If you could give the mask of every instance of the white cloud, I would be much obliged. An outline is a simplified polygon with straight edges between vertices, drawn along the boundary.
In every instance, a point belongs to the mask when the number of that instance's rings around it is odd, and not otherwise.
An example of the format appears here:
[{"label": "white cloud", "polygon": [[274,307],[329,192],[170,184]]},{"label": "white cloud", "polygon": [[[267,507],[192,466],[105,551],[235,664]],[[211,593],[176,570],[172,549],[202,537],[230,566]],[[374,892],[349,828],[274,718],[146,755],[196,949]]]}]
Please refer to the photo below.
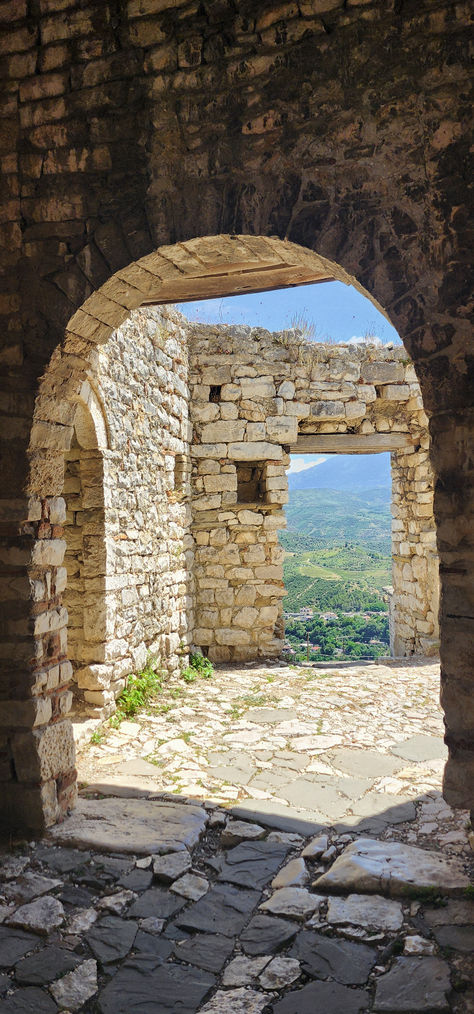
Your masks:
[{"label": "white cloud", "polygon": [[292,455],[290,461],[290,467],[288,472],[292,474],[298,473],[320,464],[327,460],[325,457],[312,457],[308,459],[298,455]]},{"label": "white cloud", "polygon": [[353,336],[348,340],[347,344],[372,344],[378,346],[384,345],[379,337],[374,335],[369,336],[365,335],[363,336]]}]

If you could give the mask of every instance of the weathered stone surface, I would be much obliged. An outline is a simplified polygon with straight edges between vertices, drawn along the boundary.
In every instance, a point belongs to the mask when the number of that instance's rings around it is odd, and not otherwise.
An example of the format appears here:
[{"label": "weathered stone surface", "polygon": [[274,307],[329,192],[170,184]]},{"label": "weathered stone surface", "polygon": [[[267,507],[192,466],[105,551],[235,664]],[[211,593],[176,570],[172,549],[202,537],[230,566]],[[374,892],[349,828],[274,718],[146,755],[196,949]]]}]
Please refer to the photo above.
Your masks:
[{"label": "weathered stone surface", "polygon": [[200,1014],[263,1014],[264,1008],[266,1008],[271,998],[268,993],[257,992],[251,989],[243,988],[228,990],[218,990],[214,996],[201,1010]]},{"label": "weathered stone surface", "polygon": [[152,887],[141,894],[128,911],[126,915],[130,918],[143,918],[154,917],[166,919],[180,911],[185,903],[183,899],[172,893],[164,887]]},{"label": "weathered stone surface", "polygon": [[404,1012],[404,1014],[413,1014],[424,1011],[442,1012],[449,1011],[450,1005],[446,995],[450,988],[449,967],[443,960],[433,957],[402,957],[396,959],[391,969],[377,980],[374,1011],[387,1012]]},{"label": "weathered stone surface", "polygon": [[377,953],[375,949],[361,943],[331,938],[311,930],[302,930],[299,934],[291,948],[290,955],[301,962],[303,970],[308,974],[316,978],[331,978],[347,985],[361,985],[365,983],[371,970],[377,959]]},{"label": "weathered stone surface", "polygon": [[19,902],[21,901],[26,902],[49,892],[62,885],[60,880],[42,876],[29,872],[23,875],[20,879],[12,884],[7,884],[5,890],[6,898],[12,898]]},{"label": "weathered stone surface", "polygon": [[238,986],[255,985],[258,977],[268,963],[270,959],[268,955],[260,957],[249,957],[238,955],[226,967],[222,980],[222,986]]},{"label": "weathered stone surface", "polygon": [[101,1014],[144,1014],[147,1010],[152,1011],[159,999],[162,1014],[174,1014],[179,1009],[182,1014],[194,1014],[215,982],[214,977],[205,971],[181,965],[164,965],[161,960],[145,955],[139,955],[127,960],[108,984],[99,994],[98,1004]]},{"label": "weathered stone surface", "polygon": [[96,958],[104,965],[120,960],[127,955],[133,944],[137,931],[137,924],[131,920],[124,920],[112,916],[106,917],[95,923],[91,930],[86,935],[87,942]]},{"label": "weathered stone surface", "polygon": [[111,895],[107,895],[101,899],[97,904],[99,910],[112,913],[116,915],[121,914],[128,904],[136,898],[135,892],[128,890],[121,890],[123,891],[118,891]]},{"label": "weathered stone surface", "polygon": [[204,877],[188,873],[181,877],[172,884],[170,890],[186,899],[197,900],[205,894],[206,894],[209,888],[209,883]]},{"label": "weathered stone surface", "polygon": [[301,969],[299,961],[288,957],[278,956],[270,961],[259,976],[259,983],[265,989],[280,989],[289,986],[299,978],[301,973]]},{"label": "weathered stone surface", "polygon": [[400,903],[375,895],[367,896],[359,894],[351,894],[345,898],[330,898],[326,917],[329,924],[340,925],[350,924],[367,928],[373,928],[386,931],[395,931],[401,928],[403,921],[403,911]]},{"label": "weathered stone surface", "polygon": [[402,765],[401,761],[397,760],[392,755],[369,750],[361,750],[341,748],[332,752],[331,759],[335,767],[352,775],[369,779],[378,778],[395,773]]},{"label": "weathered stone surface", "polygon": [[87,1000],[91,998],[97,991],[97,964],[95,960],[91,959],[85,961],[74,970],[68,973],[61,979],[51,985],[50,990],[59,1007],[75,1011],[79,1010]]},{"label": "weathered stone surface", "polygon": [[34,934],[17,930],[10,929],[5,926],[0,926],[0,967],[5,968],[9,968],[13,965],[26,954],[34,949],[38,946],[38,938]]},{"label": "weathered stone surface", "polygon": [[221,836],[221,842],[224,848],[228,848],[237,845],[243,841],[258,840],[264,837],[266,833],[265,829],[259,825],[237,820],[230,820],[223,830]]},{"label": "weathered stone surface", "polygon": [[240,940],[244,951],[250,955],[271,954],[283,949],[295,936],[299,931],[299,925],[288,920],[275,917],[257,914],[251,920],[241,935]]},{"label": "weathered stone surface", "polygon": [[219,876],[219,880],[246,887],[263,888],[267,883],[286,857],[289,848],[285,844],[263,841],[244,841],[227,853],[226,861],[222,865]]},{"label": "weathered stone surface", "polygon": [[391,747],[391,752],[396,756],[408,761],[420,762],[433,760],[447,757],[447,749],[442,740],[435,736],[416,735],[403,742]]},{"label": "weathered stone surface", "polygon": [[210,972],[219,972],[234,950],[235,941],[233,937],[229,938],[224,936],[207,933],[203,934],[196,933],[189,940],[179,941],[174,945],[174,953],[177,958]]},{"label": "weathered stone surface", "polygon": [[368,1001],[368,992],[360,989],[351,989],[338,983],[328,982],[309,983],[301,989],[289,992],[285,997],[273,1005],[274,1014],[313,1014],[317,1011],[324,1011],[324,1014],[358,1014],[361,1010],[366,1008]]},{"label": "weathered stone surface", "polygon": [[57,899],[48,896],[44,896],[26,905],[19,907],[9,919],[9,924],[15,927],[20,927],[26,930],[30,930],[41,935],[47,935],[54,929],[58,928],[64,921],[65,915],[63,906]]},{"label": "weathered stone surface", "polygon": [[296,887],[303,886],[309,881],[309,875],[304,860],[300,858],[291,860],[284,866],[273,880],[272,885],[273,888],[289,887],[294,886]]},{"label": "weathered stone surface", "polygon": [[57,1014],[57,1006],[53,999],[41,989],[37,987],[29,987],[17,990],[13,995],[6,998],[2,1003],[2,1014],[35,1014]]},{"label": "weathered stone surface", "polygon": [[170,883],[180,877],[191,868],[191,858],[187,852],[183,851],[175,853],[170,853],[153,860],[153,872],[155,879],[162,881],[165,883]]},{"label": "weathered stone surface", "polygon": [[181,915],[175,920],[177,925],[185,929],[198,930],[211,933],[221,933],[226,937],[233,936],[240,932],[260,899],[259,891],[238,888],[227,884],[215,884],[204,897],[199,900],[187,911]]},{"label": "weathered stone surface", "polygon": [[74,813],[66,822],[53,829],[50,833],[54,839],[62,843],[69,843],[113,852],[120,851],[139,855],[162,854],[193,847],[197,843],[206,823],[206,813],[201,807],[171,802],[136,800],[103,799],[99,800],[80,800]]},{"label": "weathered stone surface", "polygon": [[448,947],[463,953],[474,954],[474,926],[442,926],[434,929],[433,934],[438,944],[442,947]]},{"label": "weathered stone surface", "polygon": [[15,967],[15,979],[22,985],[43,985],[48,983],[70,971],[74,970],[81,960],[78,956],[60,946],[53,944],[18,962]]},{"label": "weathered stone surface", "polygon": [[435,889],[448,895],[461,894],[470,884],[460,861],[400,843],[365,839],[360,839],[347,847],[328,872],[319,877],[316,882],[319,891],[341,891],[370,892],[393,896],[408,895],[416,889]]},{"label": "weathered stone surface", "polygon": [[425,906],[423,912],[424,921],[431,927],[447,925],[474,925],[474,900],[462,899],[449,899],[443,906],[432,908]]},{"label": "weathered stone surface", "polygon": [[287,887],[289,888],[282,888],[274,892],[269,899],[260,905],[260,909],[265,912],[271,912],[278,915],[286,915],[301,920],[306,919],[318,909],[323,899],[320,895],[314,894],[303,888]]}]

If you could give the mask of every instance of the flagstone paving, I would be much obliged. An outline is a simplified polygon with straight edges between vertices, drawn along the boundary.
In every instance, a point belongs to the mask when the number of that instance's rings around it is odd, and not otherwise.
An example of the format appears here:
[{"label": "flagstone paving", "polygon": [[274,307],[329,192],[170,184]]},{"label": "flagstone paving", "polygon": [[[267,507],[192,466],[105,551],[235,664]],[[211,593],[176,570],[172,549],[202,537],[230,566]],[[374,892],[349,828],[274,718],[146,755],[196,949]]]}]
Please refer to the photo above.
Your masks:
[{"label": "flagstone paving", "polygon": [[[474,897],[466,812],[452,812],[439,794],[443,753],[435,666],[372,666],[312,678],[294,669],[225,670],[186,689],[184,717],[177,711],[143,715],[83,750],[80,765],[82,781],[90,783],[74,815],[36,843],[19,842],[0,852],[0,1014],[224,1014],[421,1014],[474,1012]],[[165,732],[186,750],[169,754],[180,782],[146,759],[167,743]],[[211,764],[237,773],[234,784],[208,774]],[[269,786],[262,800],[249,785],[257,776]],[[194,793],[197,765],[203,774],[203,798]],[[102,769],[106,791],[98,791],[97,766],[105,758]],[[237,743],[236,736],[258,729],[258,738]],[[357,813],[357,803],[366,799],[370,817]],[[146,774],[126,775],[128,763]],[[316,787],[301,795],[302,780]],[[253,819],[240,818],[246,806]],[[280,707],[283,721],[273,721]]]}]

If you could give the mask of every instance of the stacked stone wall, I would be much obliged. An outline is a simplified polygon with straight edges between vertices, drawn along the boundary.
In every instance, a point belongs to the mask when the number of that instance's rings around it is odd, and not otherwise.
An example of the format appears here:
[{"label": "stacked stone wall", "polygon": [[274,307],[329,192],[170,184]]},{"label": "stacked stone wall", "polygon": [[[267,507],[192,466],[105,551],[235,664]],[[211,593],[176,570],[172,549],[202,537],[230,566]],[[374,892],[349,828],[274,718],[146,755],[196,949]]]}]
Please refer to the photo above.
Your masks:
[{"label": "stacked stone wall", "polygon": [[437,651],[438,576],[433,515],[433,482],[429,462],[427,421],[415,372],[404,348],[309,344],[299,332],[270,333],[262,329],[193,325],[190,330],[190,402],[193,427],[193,530],[195,537],[196,643],[216,661],[249,659],[280,653],[283,643],[282,601],[285,594],[283,579],[283,551],[278,542],[278,532],[286,523],[282,506],[288,501],[287,471],[290,451],[307,453],[328,448],[337,451],[393,450],[393,540],[392,649],[397,656]]}]

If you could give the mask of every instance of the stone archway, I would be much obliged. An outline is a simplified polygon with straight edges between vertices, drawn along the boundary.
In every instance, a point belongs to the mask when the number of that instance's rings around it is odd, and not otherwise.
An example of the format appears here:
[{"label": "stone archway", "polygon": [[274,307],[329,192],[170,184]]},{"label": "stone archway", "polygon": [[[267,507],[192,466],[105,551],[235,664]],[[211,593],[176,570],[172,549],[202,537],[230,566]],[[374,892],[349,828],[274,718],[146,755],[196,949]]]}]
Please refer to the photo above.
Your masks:
[{"label": "stone archway", "polygon": [[[269,238],[221,236],[195,240],[161,249],[122,269],[97,290],[70,319],[63,345],[55,351],[37,399],[30,444],[29,517],[21,531],[34,543],[30,555],[40,582],[44,579],[44,595],[35,604],[33,690],[22,712],[19,705],[12,708],[10,725],[15,777],[8,795],[10,810],[24,820],[27,800],[29,821],[35,826],[54,821],[72,803],[74,793],[71,747],[64,761],[64,741],[71,738],[67,720],[62,717],[68,711],[70,667],[66,654],[65,619],[55,582],[65,548],[58,527],[64,519],[64,506],[61,500],[64,450],[72,436],[76,397],[99,350],[136,307],[181,298],[239,291],[338,278],[347,283],[355,280],[331,262],[293,244]],[[60,680],[53,692],[37,674],[49,670],[53,662],[59,664]],[[28,749],[32,758],[29,767],[22,766],[22,758]],[[48,590],[47,574],[52,575],[52,597]],[[19,731],[32,724],[34,732]]]}]

